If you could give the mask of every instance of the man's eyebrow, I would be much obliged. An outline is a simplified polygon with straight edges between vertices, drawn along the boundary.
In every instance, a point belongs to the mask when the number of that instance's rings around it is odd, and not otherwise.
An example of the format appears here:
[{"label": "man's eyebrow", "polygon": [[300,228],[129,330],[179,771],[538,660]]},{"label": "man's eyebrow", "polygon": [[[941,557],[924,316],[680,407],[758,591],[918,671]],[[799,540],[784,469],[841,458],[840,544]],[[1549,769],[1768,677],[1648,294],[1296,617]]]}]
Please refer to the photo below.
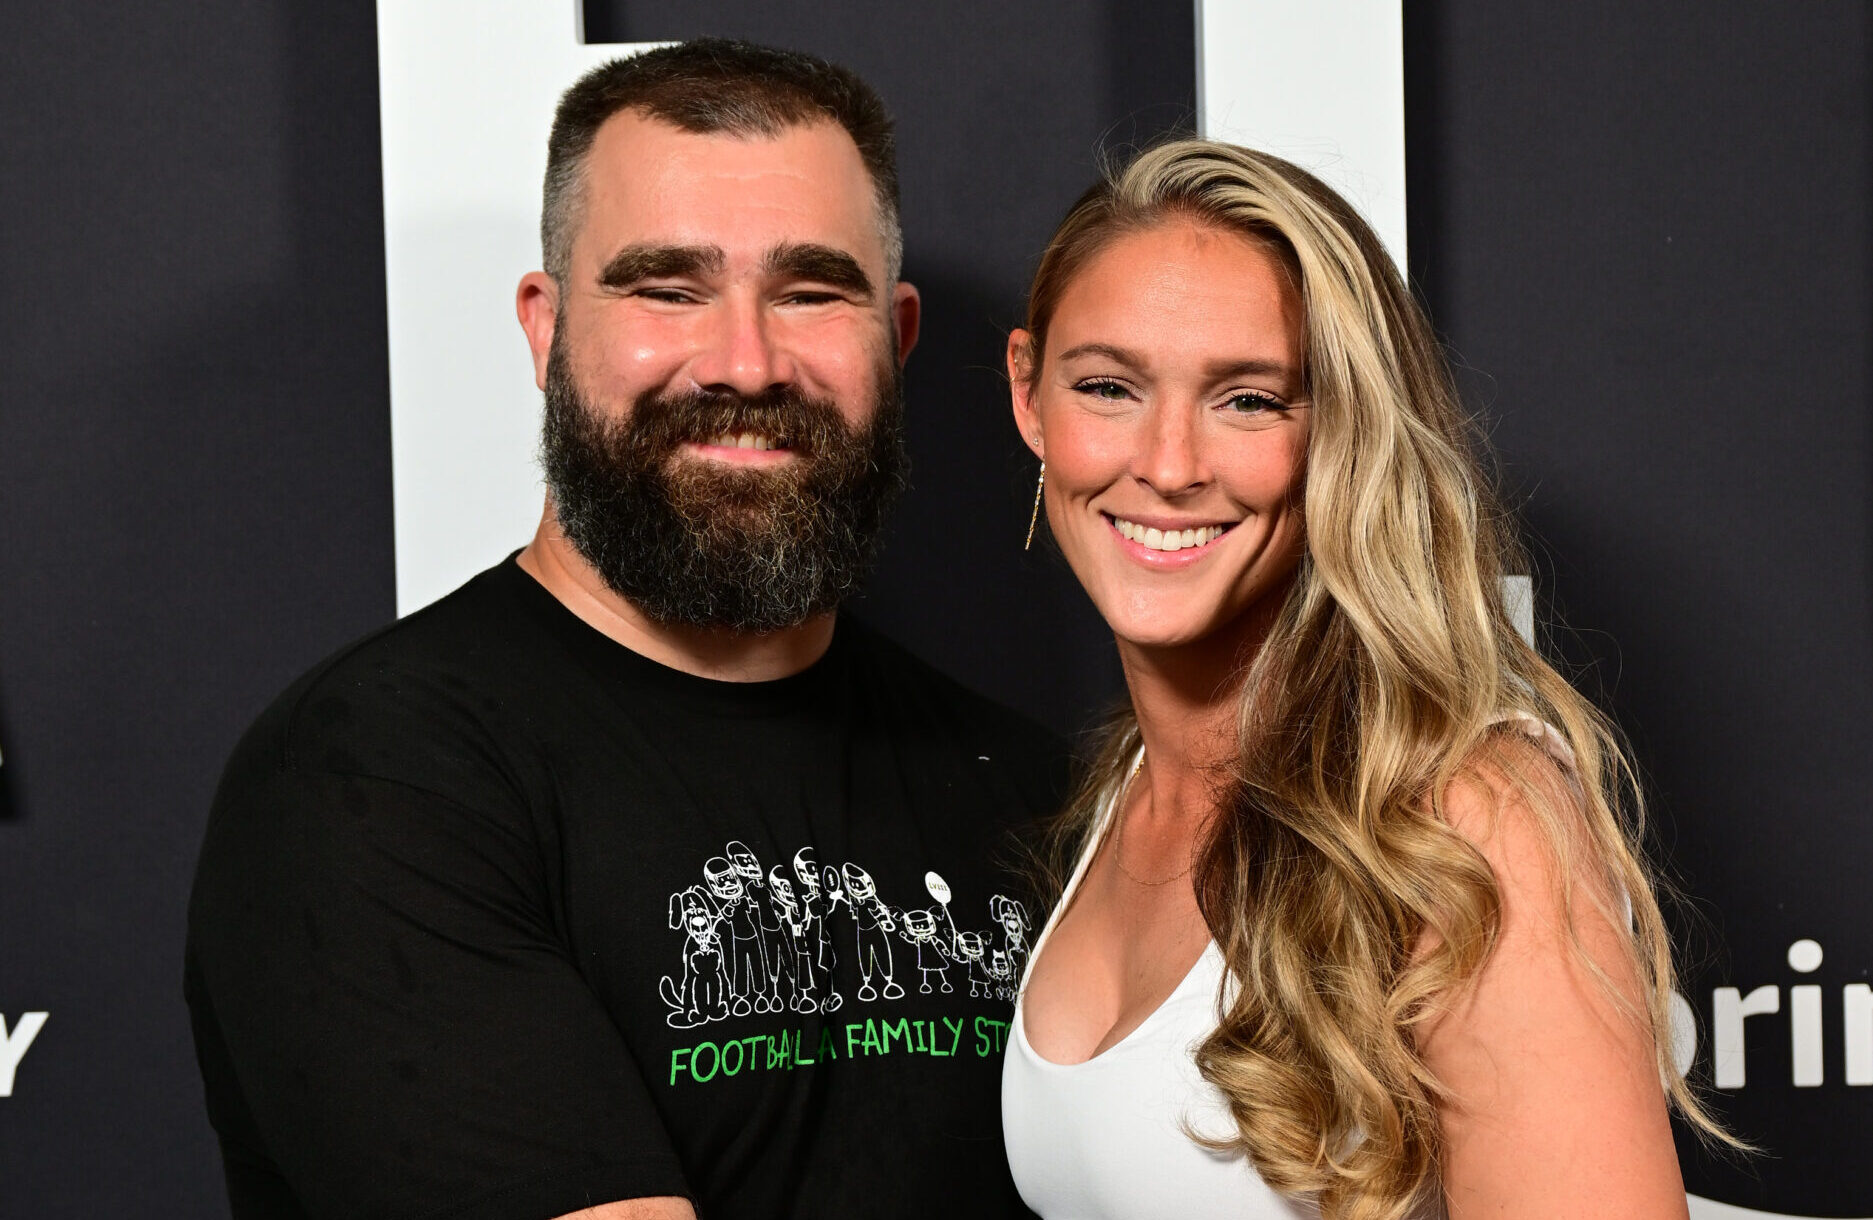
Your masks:
[{"label": "man's eyebrow", "polygon": [[819,282],[868,299],[874,294],[875,289],[870,279],[853,256],[834,247],[813,243],[783,243],[772,248],[763,260],[763,270],[768,276]]},{"label": "man's eyebrow", "polygon": [[600,272],[597,282],[605,288],[621,289],[647,279],[674,278],[720,272],[726,261],[724,251],[717,245],[671,245],[638,243],[626,246],[613,255]]}]

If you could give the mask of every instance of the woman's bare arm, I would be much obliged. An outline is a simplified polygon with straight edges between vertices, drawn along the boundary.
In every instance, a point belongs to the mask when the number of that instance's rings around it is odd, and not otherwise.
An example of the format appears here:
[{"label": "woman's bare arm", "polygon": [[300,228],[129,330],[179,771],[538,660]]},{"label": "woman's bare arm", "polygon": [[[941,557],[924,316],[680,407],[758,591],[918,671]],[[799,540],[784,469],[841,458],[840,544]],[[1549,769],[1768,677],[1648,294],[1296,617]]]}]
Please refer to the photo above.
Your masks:
[{"label": "woman's bare arm", "polygon": [[[1535,816],[1496,763],[1483,764],[1446,794],[1450,824],[1471,840],[1494,869],[1502,895],[1502,925],[1496,949],[1477,977],[1451,998],[1420,1036],[1424,1059],[1453,1095],[1441,1114],[1446,1151],[1445,1188],[1452,1220],[1486,1217],[1660,1220],[1687,1216],[1686,1201],[1639,981],[1625,949],[1626,934],[1600,911],[1607,899],[1594,878],[1567,878],[1580,946],[1631,1008],[1621,1007],[1570,942],[1554,864]],[[1577,799],[1557,767],[1532,743],[1498,739],[1499,761],[1542,780],[1546,798],[1565,814]]]}]

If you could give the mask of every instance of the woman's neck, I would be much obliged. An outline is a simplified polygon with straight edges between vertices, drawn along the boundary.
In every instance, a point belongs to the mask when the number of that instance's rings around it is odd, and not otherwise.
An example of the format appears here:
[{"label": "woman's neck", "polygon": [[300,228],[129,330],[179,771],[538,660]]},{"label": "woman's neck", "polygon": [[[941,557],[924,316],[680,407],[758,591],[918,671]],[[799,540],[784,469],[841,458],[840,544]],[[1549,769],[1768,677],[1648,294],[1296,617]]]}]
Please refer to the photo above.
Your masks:
[{"label": "woman's neck", "polygon": [[1119,652],[1145,752],[1152,807],[1160,818],[1170,814],[1199,823],[1211,812],[1219,782],[1238,750],[1242,683],[1272,625],[1272,615],[1252,615],[1236,629],[1216,632],[1198,641],[1171,647],[1147,647],[1119,641]]}]

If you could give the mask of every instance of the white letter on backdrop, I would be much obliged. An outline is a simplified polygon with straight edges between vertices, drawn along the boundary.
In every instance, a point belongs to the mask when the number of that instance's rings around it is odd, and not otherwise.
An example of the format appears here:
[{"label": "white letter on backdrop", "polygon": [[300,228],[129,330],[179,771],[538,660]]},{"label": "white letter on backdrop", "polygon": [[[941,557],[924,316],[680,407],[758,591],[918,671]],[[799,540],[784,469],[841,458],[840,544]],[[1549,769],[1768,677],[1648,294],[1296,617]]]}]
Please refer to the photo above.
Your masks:
[{"label": "white letter on backdrop", "polygon": [[23,1012],[9,1035],[4,1014],[0,1014],[0,1097],[11,1097],[17,1068],[48,1018],[47,1012]]},{"label": "white letter on backdrop", "polygon": [[559,94],[590,67],[655,44],[585,45],[579,0],[379,0],[377,12],[380,77],[398,613],[405,614],[436,599],[530,538],[542,507],[542,487],[536,464],[540,398],[514,310],[514,293],[521,274],[539,267],[538,220],[550,122]]}]

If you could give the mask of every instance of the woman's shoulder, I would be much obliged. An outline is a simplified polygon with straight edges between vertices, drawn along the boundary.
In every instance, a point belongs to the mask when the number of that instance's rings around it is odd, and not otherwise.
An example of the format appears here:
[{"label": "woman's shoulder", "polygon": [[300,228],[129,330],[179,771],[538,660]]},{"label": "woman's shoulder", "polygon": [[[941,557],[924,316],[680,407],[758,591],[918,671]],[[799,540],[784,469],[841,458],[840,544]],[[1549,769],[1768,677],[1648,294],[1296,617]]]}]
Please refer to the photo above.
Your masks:
[{"label": "woman's shoulder", "polygon": [[1526,712],[1506,712],[1498,716],[1464,758],[1440,796],[1436,809],[1445,822],[1481,849],[1490,842],[1510,847],[1525,836],[1547,841],[1559,837],[1575,839],[1586,799],[1575,751],[1558,727]]}]

